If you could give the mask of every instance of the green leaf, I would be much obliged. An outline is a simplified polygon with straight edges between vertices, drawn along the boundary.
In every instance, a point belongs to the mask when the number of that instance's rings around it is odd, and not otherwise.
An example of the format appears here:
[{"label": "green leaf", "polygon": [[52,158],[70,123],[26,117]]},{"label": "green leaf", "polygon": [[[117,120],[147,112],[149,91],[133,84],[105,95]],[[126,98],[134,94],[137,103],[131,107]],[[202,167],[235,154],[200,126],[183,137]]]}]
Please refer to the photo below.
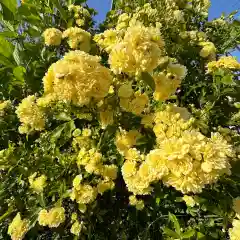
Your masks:
[{"label": "green leaf", "polygon": [[205,235],[200,232],[197,232],[197,238],[198,240],[203,239],[205,239]]},{"label": "green leaf", "polygon": [[233,85],[234,84],[233,77],[232,75],[227,75],[223,77],[221,81],[223,84],[228,85]]},{"label": "green leaf", "polygon": [[18,80],[24,83],[24,76],[26,72],[26,69],[24,67],[20,66],[19,66],[15,68],[14,67],[13,73],[17,80]]},{"label": "green leaf", "polygon": [[13,68],[14,66],[10,60],[4,56],[0,54],[0,64],[1,64],[7,67]]},{"label": "green leaf", "polygon": [[150,85],[150,87],[154,92],[155,88],[155,82],[152,76],[147,72],[143,72],[142,74],[142,78],[149,87]]},{"label": "green leaf", "polygon": [[178,234],[172,230],[166,227],[164,229],[163,227],[163,232],[168,236],[172,237],[176,239],[180,239],[180,238],[179,234]]},{"label": "green leaf", "polygon": [[185,239],[193,237],[195,234],[195,230],[193,229],[191,229],[187,231],[180,236],[184,239]]},{"label": "green leaf", "polygon": [[19,51],[20,47],[20,44],[17,43],[15,46],[15,48],[13,52],[13,56],[15,61],[17,64],[17,65],[21,65],[21,63],[20,50]]},{"label": "green leaf", "polygon": [[67,15],[65,11],[62,7],[60,3],[59,4],[59,0],[52,0],[53,4],[59,12],[60,12],[61,16],[66,23],[67,21]]},{"label": "green leaf", "polygon": [[174,214],[170,213],[169,214],[169,219],[174,225],[174,227],[176,231],[178,234],[179,236],[181,233],[180,225],[177,218]]},{"label": "green leaf", "polygon": [[0,54],[1,54],[7,58],[10,58],[12,56],[14,47],[13,44],[8,41],[3,37],[0,37]]},{"label": "green leaf", "polygon": [[57,120],[66,121],[70,121],[71,119],[71,117],[64,112],[63,112],[59,114],[55,117]]},{"label": "green leaf", "polygon": [[16,12],[17,8],[17,0],[0,0],[0,3],[10,10],[13,14]]},{"label": "green leaf", "polygon": [[3,37],[14,38],[18,36],[17,33],[10,31],[2,31],[4,32],[0,32],[0,37]]}]

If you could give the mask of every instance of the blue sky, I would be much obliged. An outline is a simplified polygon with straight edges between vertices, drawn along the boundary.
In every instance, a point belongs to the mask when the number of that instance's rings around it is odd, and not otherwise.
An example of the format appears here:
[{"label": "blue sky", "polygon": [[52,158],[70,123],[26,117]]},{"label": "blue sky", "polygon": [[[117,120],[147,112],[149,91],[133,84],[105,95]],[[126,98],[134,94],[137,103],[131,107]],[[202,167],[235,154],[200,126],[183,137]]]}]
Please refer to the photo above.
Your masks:
[{"label": "blue sky", "polygon": [[[209,18],[212,19],[216,18],[220,16],[222,12],[225,12],[227,14],[228,14],[237,9],[240,9],[240,0],[211,0],[211,7],[209,13]],[[106,14],[109,10],[110,9],[112,0],[88,0],[88,5],[98,11],[98,15],[96,16],[96,20],[98,23],[103,21],[105,18]],[[238,57],[239,60],[240,58],[240,52],[236,51],[232,53],[232,54]],[[239,17],[240,19],[240,15],[239,13]]]}]

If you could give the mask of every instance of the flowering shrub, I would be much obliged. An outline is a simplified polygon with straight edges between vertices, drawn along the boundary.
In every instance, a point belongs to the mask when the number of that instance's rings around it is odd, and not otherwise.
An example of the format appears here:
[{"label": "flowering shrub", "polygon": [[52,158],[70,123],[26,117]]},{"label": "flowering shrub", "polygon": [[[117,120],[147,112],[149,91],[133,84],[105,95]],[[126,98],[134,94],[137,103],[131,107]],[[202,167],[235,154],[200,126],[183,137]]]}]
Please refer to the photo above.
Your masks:
[{"label": "flowering shrub", "polygon": [[92,17],[97,13],[82,0],[70,1],[25,0],[18,6],[16,0],[1,3],[2,30],[0,40],[1,87],[0,114],[0,200],[0,238],[17,240],[24,239],[224,239],[238,240],[240,235],[240,186],[239,157],[240,91],[238,78],[240,63],[228,53],[240,42],[240,24],[232,15],[208,22],[208,11],[210,4],[209,0],[115,1],[104,23],[97,30]]}]

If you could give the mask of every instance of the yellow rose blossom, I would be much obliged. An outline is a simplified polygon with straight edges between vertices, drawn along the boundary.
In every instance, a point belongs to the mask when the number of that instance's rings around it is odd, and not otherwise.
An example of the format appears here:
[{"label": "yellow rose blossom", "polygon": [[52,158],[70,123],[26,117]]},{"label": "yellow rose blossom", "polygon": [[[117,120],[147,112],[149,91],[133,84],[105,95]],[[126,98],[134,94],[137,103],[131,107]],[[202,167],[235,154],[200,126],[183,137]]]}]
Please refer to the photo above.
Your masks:
[{"label": "yellow rose blossom", "polygon": [[127,30],[123,40],[116,44],[113,48],[109,56],[109,63],[112,70],[115,74],[124,73],[132,74],[132,75],[147,71],[147,72],[152,71],[158,66],[159,60],[162,56],[163,52],[164,43],[158,29],[149,27],[147,28],[140,24],[129,27]]},{"label": "yellow rose blossom", "polygon": [[207,66],[208,73],[211,73],[220,68],[221,69],[238,70],[240,69],[240,64],[235,57],[229,56],[222,56],[224,57],[219,57],[221,58],[217,61],[213,61],[208,63]]},{"label": "yellow rose blossom", "polygon": [[192,207],[193,207],[197,204],[196,203],[193,197],[185,195],[181,198],[185,201],[185,202],[187,206]]},{"label": "yellow rose blossom", "polygon": [[115,184],[114,183],[113,181],[108,181],[104,180],[100,182],[99,182],[97,186],[97,189],[98,193],[102,195],[105,191],[113,189]]},{"label": "yellow rose blossom", "polygon": [[71,227],[70,232],[75,235],[78,236],[80,235],[82,229],[82,225],[79,221],[75,221]]},{"label": "yellow rose blossom", "polygon": [[229,232],[230,240],[239,240],[240,238],[240,220],[238,219],[234,219],[232,223],[232,225],[233,227],[229,229]]},{"label": "yellow rose blossom", "polygon": [[55,228],[59,226],[59,225],[65,221],[65,209],[62,207],[54,207],[48,211],[44,209],[43,209],[39,212],[38,219],[39,224],[43,226],[47,226],[51,228]]},{"label": "yellow rose blossom", "polygon": [[62,36],[62,32],[59,30],[55,28],[49,28],[45,30],[43,34],[44,40],[45,40],[45,44],[48,46],[59,46],[61,44]]},{"label": "yellow rose blossom", "polygon": [[23,129],[25,130],[20,133],[28,133],[35,130],[37,131],[41,131],[44,130],[45,124],[45,114],[41,107],[38,107],[36,103],[36,97],[32,95],[31,95],[26,98],[22,100],[22,101],[17,108],[16,113],[22,124],[22,131]]},{"label": "yellow rose blossom", "polygon": [[20,213],[17,213],[17,214],[14,218],[10,224],[8,228],[8,233],[11,237],[12,240],[19,240],[23,239],[25,235],[29,229],[30,225],[30,221],[26,219],[21,219]]},{"label": "yellow rose blossom", "polygon": [[216,49],[215,45],[211,42],[200,42],[199,44],[202,48],[200,52],[200,56],[204,58],[213,58],[214,60],[216,53]]},{"label": "yellow rose blossom", "polygon": [[144,207],[144,201],[142,200],[138,200],[135,195],[131,195],[129,198],[129,204],[136,207],[137,210],[142,210]]},{"label": "yellow rose blossom", "polygon": [[71,49],[78,49],[85,52],[89,52],[91,48],[91,43],[90,45],[91,38],[91,34],[84,30],[80,28],[75,27],[71,27],[64,31],[62,35],[62,38],[66,38],[68,39],[68,43]]},{"label": "yellow rose blossom", "polygon": [[47,184],[46,183],[47,177],[44,175],[42,175],[38,177],[35,176],[37,176],[37,172],[35,172],[35,173],[31,175],[28,179],[29,179],[30,188],[32,188],[35,192],[39,193],[43,191],[44,187],[46,187]]},{"label": "yellow rose blossom", "polygon": [[92,99],[98,100],[99,101],[107,95],[110,86],[112,81],[112,78],[108,69],[100,65],[100,57],[92,56],[84,52],[80,51],[71,51],[65,55],[64,58],[53,64],[52,64],[43,80],[44,86],[44,91],[46,95],[55,95],[56,100],[63,101],[71,101],[73,104],[82,105],[80,106],[89,104]]}]

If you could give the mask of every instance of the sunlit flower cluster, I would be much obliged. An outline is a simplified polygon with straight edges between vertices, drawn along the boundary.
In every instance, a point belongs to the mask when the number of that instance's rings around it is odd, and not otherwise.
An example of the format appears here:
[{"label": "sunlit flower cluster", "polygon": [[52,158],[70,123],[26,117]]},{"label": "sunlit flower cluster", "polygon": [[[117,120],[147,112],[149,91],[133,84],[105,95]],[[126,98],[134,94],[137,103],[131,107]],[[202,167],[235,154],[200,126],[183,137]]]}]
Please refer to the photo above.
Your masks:
[{"label": "sunlit flower cluster", "polygon": [[229,232],[230,240],[239,240],[240,238],[240,219],[237,218],[233,220],[232,225],[233,227],[229,229]]},{"label": "sunlit flower cluster", "polygon": [[37,106],[36,102],[37,98],[33,95],[31,95],[26,98],[22,100],[22,101],[17,108],[16,113],[22,124],[19,128],[19,132],[22,133],[29,133],[35,130],[38,131],[44,130],[45,126],[45,114],[42,108],[38,106]]},{"label": "sunlit flower cluster", "polygon": [[187,70],[185,66],[178,64],[170,64],[167,68],[166,73],[162,72],[154,74],[153,77],[155,82],[155,86],[154,99],[159,101],[163,101],[168,99],[172,94],[174,94],[178,87],[180,87],[181,82],[185,77],[187,73]]},{"label": "sunlit flower cluster", "polygon": [[207,65],[208,74],[209,73],[211,73],[217,70],[218,69],[224,69],[235,70],[239,70],[240,68],[240,64],[237,60],[237,59],[231,56],[222,56],[224,57],[220,57],[219,60],[210,62]]},{"label": "sunlit flower cluster", "polygon": [[144,201],[142,200],[138,200],[135,195],[131,195],[129,198],[129,204],[136,207],[137,210],[142,210],[144,207]]},{"label": "sunlit flower cluster", "polygon": [[[130,112],[136,115],[141,115],[143,112],[147,107],[149,103],[149,99],[147,94],[143,93],[141,93],[138,91],[136,92],[130,96],[126,95],[122,95],[122,97],[120,97],[120,102],[119,100],[120,107],[124,110],[122,111]],[[125,87],[124,85],[121,87]]]},{"label": "sunlit flower cluster", "polygon": [[10,224],[8,228],[8,233],[11,237],[12,240],[19,240],[23,239],[25,235],[29,229],[30,224],[29,220],[25,219],[21,219],[20,213],[17,213],[17,214],[14,218]]},{"label": "sunlit flower cluster", "polygon": [[158,66],[160,59],[163,54],[164,43],[160,34],[159,29],[151,27],[145,27],[140,23],[128,28],[124,37],[123,40],[116,44],[112,49],[109,56],[109,62],[111,69],[115,74],[126,73],[134,75],[143,72],[150,72],[154,70]]},{"label": "sunlit flower cluster", "polygon": [[68,10],[74,14],[74,18],[77,25],[80,27],[84,26],[87,22],[88,21],[91,19],[91,16],[88,10],[80,5],[74,5],[72,4],[68,6]]},{"label": "sunlit flower cluster", "polygon": [[43,34],[44,40],[45,40],[45,44],[48,46],[59,46],[61,44],[62,36],[62,32],[59,30],[55,28],[49,28],[45,30]]},{"label": "sunlit flower cluster", "polygon": [[111,84],[112,80],[109,69],[100,65],[100,57],[88,55],[87,53],[80,51],[71,51],[64,56],[64,58],[53,64],[49,69],[46,75],[43,80],[44,86],[44,91],[46,95],[52,95],[56,100],[72,102],[73,104],[82,105],[87,105],[92,99],[99,100],[105,97],[108,93],[109,88]]},{"label": "sunlit flower cluster", "polygon": [[9,100],[5,100],[7,101],[0,101],[0,117],[4,116],[6,111],[11,105],[11,101]]},{"label": "sunlit flower cluster", "polygon": [[62,38],[67,38],[68,43],[71,49],[78,49],[82,51],[89,52],[91,48],[91,42],[90,44],[91,38],[91,34],[88,32],[80,28],[76,27],[71,27],[64,31],[62,35]]},{"label": "sunlit flower cluster", "polygon": [[44,175],[40,175],[42,176],[37,177],[37,172],[33,173],[28,179],[29,179],[30,188],[34,190],[32,191],[38,192],[36,193],[41,193],[46,185],[47,185],[46,183],[47,177]]},{"label": "sunlit flower cluster", "polygon": [[193,197],[192,196],[184,195],[182,198],[185,202],[187,206],[192,207],[193,207],[197,204],[196,203]]},{"label": "sunlit flower cluster", "polygon": [[[122,168],[122,174],[129,191],[141,195],[148,194],[152,191],[150,184],[161,179],[167,186],[172,186],[183,193],[197,193],[201,192],[205,185],[215,182],[223,173],[230,174],[230,167],[229,158],[233,154],[231,146],[227,142],[219,133],[212,134],[211,138],[207,138],[197,130],[192,128],[192,118],[187,121],[182,118],[180,113],[175,113],[176,109],[169,107],[164,111],[157,112],[155,116],[155,125],[153,129],[157,139],[157,148],[153,150],[146,156],[144,161],[140,164],[136,161],[137,157],[130,160],[127,156],[127,149],[123,152],[126,160]],[[133,144],[129,144],[130,148]]]},{"label": "sunlit flower cluster", "polygon": [[200,52],[200,56],[204,58],[207,58],[213,60],[216,58],[216,49],[215,45],[211,42],[201,42],[200,41],[199,46],[203,47],[202,48]]},{"label": "sunlit flower cluster", "polygon": [[49,210],[43,209],[39,212],[38,219],[39,225],[43,226],[47,226],[51,228],[55,228],[59,226],[59,225],[65,221],[65,209],[62,207],[55,207]]}]

